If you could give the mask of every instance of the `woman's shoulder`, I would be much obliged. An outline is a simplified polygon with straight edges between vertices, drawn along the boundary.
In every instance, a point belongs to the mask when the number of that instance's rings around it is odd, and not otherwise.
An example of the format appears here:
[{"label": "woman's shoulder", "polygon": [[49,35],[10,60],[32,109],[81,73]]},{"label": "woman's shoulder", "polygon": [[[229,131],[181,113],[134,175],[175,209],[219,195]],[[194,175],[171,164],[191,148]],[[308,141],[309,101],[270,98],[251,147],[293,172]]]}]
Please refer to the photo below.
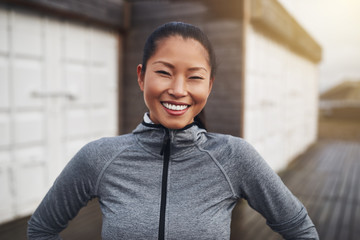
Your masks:
[{"label": "woman's shoulder", "polygon": [[121,135],[116,136],[104,137],[91,141],[84,146],[90,149],[94,148],[97,149],[106,148],[110,148],[114,147],[117,148],[120,146],[129,145],[127,144],[132,144],[134,140],[134,137],[132,133],[127,134]]},{"label": "woman's shoulder", "polygon": [[221,163],[235,167],[241,165],[241,166],[252,165],[257,162],[262,160],[262,158],[255,148],[247,141],[243,138],[225,134],[213,133],[206,133],[207,138],[203,145],[203,148],[211,153],[214,158]]},{"label": "woman's shoulder", "polygon": [[217,147],[215,148],[234,150],[232,151],[237,151],[241,152],[246,151],[254,151],[254,149],[252,145],[244,139],[240,137],[233,136],[233,135],[217,133],[210,132],[206,132],[206,140],[205,142],[207,146],[214,149],[216,145]]},{"label": "woman's shoulder", "polygon": [[134,138],[132,134],[127,134],[123,135],[109,137],[103,137],[89,142],[82,147],[77,153],[74,157],[74,159],[78,159],[78,161],[84,161],[88,164],[98,167],[111,159],[116,155],[129,148],[129,146],[134,146]]}]

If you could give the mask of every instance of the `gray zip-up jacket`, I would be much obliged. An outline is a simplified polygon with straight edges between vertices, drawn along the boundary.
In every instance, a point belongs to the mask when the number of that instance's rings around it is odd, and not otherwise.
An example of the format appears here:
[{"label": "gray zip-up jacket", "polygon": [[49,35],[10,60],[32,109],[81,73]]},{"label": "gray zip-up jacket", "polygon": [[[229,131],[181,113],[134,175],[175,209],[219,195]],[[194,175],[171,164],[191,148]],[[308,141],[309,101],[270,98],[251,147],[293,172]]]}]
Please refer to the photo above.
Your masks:
[{"label": "gray zip-up jacket", "polygon": [[304,207],[291,193],[279,178],[252,147],[240,138],[221,134],[209,133],[193,124],[181,130],[168,130],[159,125],[142,123],[130,134],[97,140],[88,144],[81,149],[68,164],[57,179],[29,221],[28,232],[29,239],[59,239],[59,233],[90,199],[98,197],[103,215],[102,239],[144,239],[148,240],[155,239],[205,239],[229,239],[231,215],[233,208],[238,200],[245,198],[252,207],[267,219],[267,223],[273,230],[278,232],[286,239],[318,239],[317,232]]}]

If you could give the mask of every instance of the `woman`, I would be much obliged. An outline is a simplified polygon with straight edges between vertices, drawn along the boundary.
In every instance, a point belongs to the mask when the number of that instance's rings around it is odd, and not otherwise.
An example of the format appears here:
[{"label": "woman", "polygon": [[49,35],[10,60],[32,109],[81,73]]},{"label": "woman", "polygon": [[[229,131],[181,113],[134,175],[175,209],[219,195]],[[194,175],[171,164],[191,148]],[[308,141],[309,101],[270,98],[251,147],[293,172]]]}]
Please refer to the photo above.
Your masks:
[{"label": "woman", "polygon": [[28,235],[30,239],[58,239],[58,234],[90,199],[98,197],[103,215],[102,239],[230,239],[230,230],[231,213],[235,203],[245,197],[251,206],[265,217],[269,226],[287,239],[318,239],[318,235],[303,205],[291,194],[278,177],[252,147],[242,139],[226,135],[208,133],[199,122],[194,121],[205,105],[213,84],[215,72],[215,57],[208,38],[196,27],[185,23],[173,22],[159,27],[149,37],[144,48],[143,62],[137,68],[138,82],[149,112],[145,114],[143,122],[130,134],[109,138],[105,138],[89,143],[80,150],[62,172],[34,214],[29,222]]}]

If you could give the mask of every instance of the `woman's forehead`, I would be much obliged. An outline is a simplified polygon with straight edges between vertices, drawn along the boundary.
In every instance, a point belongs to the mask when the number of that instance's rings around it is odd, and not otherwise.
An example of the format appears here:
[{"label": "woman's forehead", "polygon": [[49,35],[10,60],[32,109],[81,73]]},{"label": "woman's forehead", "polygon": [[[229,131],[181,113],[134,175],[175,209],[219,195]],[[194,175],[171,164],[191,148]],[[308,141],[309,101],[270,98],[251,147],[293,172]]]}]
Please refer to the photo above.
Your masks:
[{"label": "woman's forehead", "polygon": [[[158,42],[154,55],[151,57],[154,62],[159,60],[156,58],[179,58],[179,59],[183,58],[190,63],[191,62],[201,64],[201,63],[206,65],[206,67],[210,67],[209,64],[209,54],[200,42],[195,39],[191,38],[184,38],[180,36],[171,36],[163,39]],[[164,61],[167,62],[169,61]]]}]

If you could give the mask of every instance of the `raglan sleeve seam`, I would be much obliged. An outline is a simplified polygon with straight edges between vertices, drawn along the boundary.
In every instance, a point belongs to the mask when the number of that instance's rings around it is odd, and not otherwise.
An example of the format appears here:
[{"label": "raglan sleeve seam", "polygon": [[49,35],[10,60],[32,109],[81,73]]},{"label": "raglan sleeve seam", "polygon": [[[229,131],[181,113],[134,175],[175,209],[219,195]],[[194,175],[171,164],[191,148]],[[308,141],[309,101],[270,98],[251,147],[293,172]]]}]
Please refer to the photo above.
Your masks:
[{"label": "raglan sleeve seam", "polygon": [[225,178],[231,190],[233,197],[235,197],[237,199],[241,198],[235,193],[234,187],[230,179],[230,178],[223,167],[220,163],[209,151],[204,149],[197,145],[196,146],[199,150],[200,151],[205,153],[209,156],[219,169],[221,171]]},{"label": "raglan sleeve seam", "polygon": [[105,172],[111,164],[125,149],[122,149],[119,151],[110,158],[105,164],[102,168],[96,180],[94,192],[95,195],[98,196],[98,192],[100,184]]}]

